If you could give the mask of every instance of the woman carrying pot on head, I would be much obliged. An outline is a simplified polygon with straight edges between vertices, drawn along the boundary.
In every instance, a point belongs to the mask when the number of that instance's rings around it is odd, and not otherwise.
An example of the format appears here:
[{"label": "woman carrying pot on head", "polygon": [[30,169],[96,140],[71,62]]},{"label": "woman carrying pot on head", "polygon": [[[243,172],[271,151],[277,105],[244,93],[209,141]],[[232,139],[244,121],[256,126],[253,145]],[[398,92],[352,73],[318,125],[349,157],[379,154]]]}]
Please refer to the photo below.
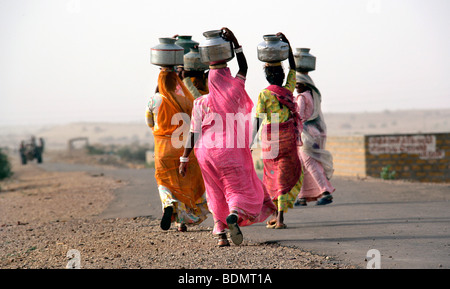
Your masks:
[{"label": "woman carrying pot on head", "polygon": [[297,104],[294,100],[293,93],[295,89],[295,62],[292,50],[288,40],[283,33],[276,34],[281,40],[289,45],[289,55],[288,57],[290,68],[285,85],[283,86],[285,75],[281,62],[270,63],[266,63],[264,67],[266,78],[270,85],[265,89],[260,92],[256,109],[256,115],[254,123],[253,138],[255,137],[262,123],[263,127],[261,136],[263,153],[264,171],[263,182],[278,210],[272,219],[267,222],[267,228],[278,229],[283,229],[287,227],[284,223],[284,215],[289,208],[293,208],[294,203],[301,188],[303,175],[300,161],[297,150],[301,143],[300,137],[302,129],[302,125]]},{"label": "woman carrying pot on head", "polygon": [[[201,96],[209,93],[208,84],[208,66],[203,67],[203,65],[200,67],[195,67],[195,69],[189,67],[185,65],[183,66],[178,66],[178,75],[192,95],[196,99]],[[198,51],[198,46],[194,46],[195,51]],[[198,52],[195,53],[199,55]],[[186,57],[185,60],[186,62]]]},{"label": "woman carrying pot on head", "polygon": [[298,94],[296,99],[302,119],[304,119],[302,137],[303,145],[299,150],[300,157],[302,162],[304,173],[303,184],[295,206],[306,206],[309,201],[317,201],[315,205],[325,205],[331,203],[333,198],[331,194],[336,190],[331,184],[330,181],[334,171],[333,166],[333,159],[331,153],[325,149],[326,139],[326,126],[321,109],[321,95],[310,76],[306,73],[297,73],[297,77],[296,90]]},{"label": "woman carrying pot on head", "polygon": [[199,165],[194,154],[192,154],[187,177],[181,179],[178,173],[179,159],[184,151],[184,140],[186,136],[180,132],[183,124],[173,124],[173,117],[185,117],[184,122],[188,124],[191,115],[194,99],[172,68],[163,67],[159,73],[157,91],[150,101],[146,110],[146,123],[153,131],[155,146],[155,176],[163,210],[161,225],[162,230],[168,230],[173,222],[178,223],[178,230],[183,232],[187,230],[186,225],[197,225],[204,221],[209,213],[205,197],[205,188]]},{"label": "woman carrying pot on head", "polygon": [[[177,71],[178,75],[194,98],[195,99],[203,95],[208,94],[208,71],[207,73],[208,66],[200,62],[198,50],[198,44],[195,43],[195,41],[191,41],[189,36],[181,36],[177,34],[171,38],[187,37],[191,43],[185,48],[184,57],[184,65],[177,65]],[[190,52],[186,52],[187,47],[190,47]],[[196,58],[196,61],[191,60]]]},{"label": "woman carrying pot on head", "polygon": [[[233,44],[239,66],[239,70],[236,77],[233,77],[225,61],[214,62],[210,64],[209,81],[209,94],[195,100],[189,142],[181,159],[180,174],[184,176],[189,170],[186,161],[190,162],[191,152],[195,143],[195,153],[199,162],[205,182],[208,206],[214,217],[214,228],[213,233],[219,236],[218,246],[229,246],[225,229],[230,229],[230,236],[233,243],[238,245],[243,241],[243,236],[239,227],[265,221],[276,209],[258,177],[254,168],[250,147],[250,136],[245,133],[239,133],[239,130],[250,131],[250,120],[253,103],[245,90],[245,82],[247,71],[247,63],[241,47],[233,33],[227,28],[222,28],[224,38]],[[243,119],[236,121],[230,121],[236,116],[243,116]]]},{"label": "woman carrying pot on head", "polygon": [[208,72],[204,71],[188,71],[183,68],[179,71],[179,75],[183,82],[187,88],[191,93],[195,99],[196,99],[201,96],[209,93],[208,84]]}]

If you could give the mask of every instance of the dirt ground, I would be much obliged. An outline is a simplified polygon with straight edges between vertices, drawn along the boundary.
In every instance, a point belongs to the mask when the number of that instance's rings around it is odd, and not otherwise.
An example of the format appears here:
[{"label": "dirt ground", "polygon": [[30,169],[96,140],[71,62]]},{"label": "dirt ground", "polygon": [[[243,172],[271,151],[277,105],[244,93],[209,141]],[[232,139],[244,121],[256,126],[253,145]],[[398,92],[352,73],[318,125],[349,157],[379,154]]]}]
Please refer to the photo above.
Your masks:
[{"label": "dirt ground", "polygon": [[[223,248],[217,247],[210,228],[201,226],[191,228],[185,233],[176,232],[173,225],[169,231],[162,231],[159,226],[159,221],[148,217],[109,219],[102,219],[98,217],[114,198],[114,190],[127,184],[104,176],[78,172],[47,172],[34,163],[23,166],[12,159],[14,177],[0,182],[0,268],[47,268],[62,269],[69,265],[87,269],[133,269],[137,268],[182,269],[268,269],[277,268],[284,269],[355,268],[339,261],[330,256],[320,256],[295,248],[281,246],[277,244],[258,243],[247,240],[239,246],[233,245]],[[68,254],[70,250],[75,250],[76,255]]]}]

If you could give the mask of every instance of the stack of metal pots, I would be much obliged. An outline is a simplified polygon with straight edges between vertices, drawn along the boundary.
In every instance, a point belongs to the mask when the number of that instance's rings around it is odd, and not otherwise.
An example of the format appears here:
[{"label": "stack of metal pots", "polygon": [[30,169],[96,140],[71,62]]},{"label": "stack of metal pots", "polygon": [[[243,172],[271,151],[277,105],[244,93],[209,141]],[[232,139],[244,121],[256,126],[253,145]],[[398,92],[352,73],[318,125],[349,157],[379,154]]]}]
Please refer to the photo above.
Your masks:
[{"label": "stack of metal pots", "polygon": [[296,64],[296,71],[302,73],[306,73],[312,71],[314,71],[316,67],[316,57],[310,54],[310,49],[308,48],[296,48],[296,53],[294,53],[294,57]]},{"label": "stack of metal pots", "polygon": [[280,40],[280,38],[272,34],[262,36],[265,42],[261,42],[257,47],[257,51],[258,59],[263,62],[273,63],[276,62],[280,62],[286,60],[289,56],[289,45],[286,43]]},{"label": "stack of metal pots", "polygon": [[204,71],[208,69],[209,68],[208,64],[202,62],[200,54],[198,48],[190,48],[190,52],[184,55],[184,69],[187,71]]},{"label": "stack of metal pots", "polygon": [[212,64],[220,62],[228,62],[234,58],[234,50],[231,42],[225,40],[222,36],[222,30],[213,30],[202,33],[207,39],[199,45],[199,51],[202,63]]},{"label": "stack of metal pots", "polygon": [[176,42],[174,43],[184,48],[184,54],[186,54],[190,52],[190,49],[200,44],[192,39],[192,36],[188,35],[180,35],[182,36],[178,36]]},{"label": "stack of metal pots", "polygon": [[172,38],[159,38],[160,43],[156,46],[151,48],[151,63],[155,65],[161,66],[168,67],[179,65],[183,65],[184,61],[183,57],[184,55],[184,48],[180,46],[175,44],[176,39]]}]

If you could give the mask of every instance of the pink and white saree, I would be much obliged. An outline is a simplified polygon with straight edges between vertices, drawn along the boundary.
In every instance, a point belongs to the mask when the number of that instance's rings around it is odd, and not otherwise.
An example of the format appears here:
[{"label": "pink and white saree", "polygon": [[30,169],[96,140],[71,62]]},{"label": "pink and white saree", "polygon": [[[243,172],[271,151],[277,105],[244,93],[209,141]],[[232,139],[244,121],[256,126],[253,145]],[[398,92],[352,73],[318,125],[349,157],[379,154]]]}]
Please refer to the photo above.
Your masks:
[{"label": "pink and white saree", "polygon": [[297,102],[300,114],[304,122],[304,128],[302,135],[303,146],[299,150],[299,152],[304,170],[304,176],[302,188],[298,197],[310,201],[314,201],[320,198],[324,192],[334,193],[335,189],[329,181],[334,173],[333,164],[333,159],[331,153],[325,149],[327,132],[326,127],[321,110],[321,96],[310,77],[302,74],[297,74],[297,82],[304,83],[312,88],[312,94],[308,91],[297,96]]}]

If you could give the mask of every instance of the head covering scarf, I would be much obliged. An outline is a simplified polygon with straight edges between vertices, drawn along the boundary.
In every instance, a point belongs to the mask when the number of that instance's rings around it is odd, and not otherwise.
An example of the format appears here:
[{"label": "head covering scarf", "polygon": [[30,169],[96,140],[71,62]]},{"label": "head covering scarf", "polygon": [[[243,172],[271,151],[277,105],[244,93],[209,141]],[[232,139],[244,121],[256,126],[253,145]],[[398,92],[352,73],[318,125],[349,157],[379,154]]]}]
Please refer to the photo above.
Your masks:
[{"label": "head covering scarf", "polygon": [[232,76],[229,67],[224,68],[216,69],[211,69],[209,73],[209,102],[214,112],[219,113],[251,113],[253,103],[251,99],[248,95],[243,85],[236,85],[236,79]]},{"label": "head covering scarf", "polygon": [[158,91],[163,97],[163,102],[159,108],[157,124],[158,122],[158,127],[153,129],[153,134],[161,136],[170,136],[178,128],[183,124],[172,124],[172,119],[176,114],[181,113],[180,117],[182,118],[185,123],[189,123],[189,118],[191,117],[194,98],[175,72],[164,68],[160,73],[158,79]]},{"label": "head covering scarf", "polygon": [[169,102],[174,109],[179,112],[184,112],[190,116],[192,112],[193,103],[194,99],[189,91],[175,72],[171,70],[163,69],[160,73],[158,79],[158,86],[159,92],[169,100]]},{"label": "head covering scarf", "polygon": [[[212,113],[208,114],[203,121],[203,125],[211,125],[216,122],[218,116],[222,122],[224,129],[219,126],[215,126],[214,134],[222,134],[221,138],[216,139],[216,143],[222,141],[222,147],[249,147],[250,143],[250,139],[246,133],[241,132],[251,132],[251,112],[253,107],[253,103],[245,89],[244,80],[238,78],[241,76],[233,77],[228,67],[216,69],[211,69],[209,73],[209,93],[207,99],[208,105]],[[227,125],[228,116],[237,116],[240,120],[234,125]],[[210,128],[209,133],[214,132]]]},{"label": "head covering scarf", "polygon": [[306,117],[305,121],[310,121],[315,119],[319,117],[321,113],[321,94],[320,92],[309,75],[297,72],[296,75],[296,82],[299,83],[305,84],[307,86],[312,90],[312,94],[314,103],[314,107],[312,115]]}]

